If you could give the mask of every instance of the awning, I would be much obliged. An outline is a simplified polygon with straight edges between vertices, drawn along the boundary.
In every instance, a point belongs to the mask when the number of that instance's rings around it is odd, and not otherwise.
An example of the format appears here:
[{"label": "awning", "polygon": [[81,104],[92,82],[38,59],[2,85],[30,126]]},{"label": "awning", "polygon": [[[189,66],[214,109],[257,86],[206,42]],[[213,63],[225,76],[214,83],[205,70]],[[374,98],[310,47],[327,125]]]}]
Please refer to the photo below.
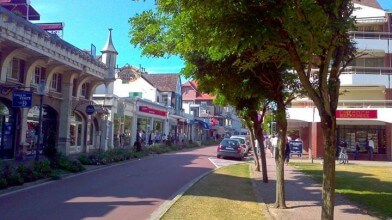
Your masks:
[{"label": "awning", "polygon": [[209,124],[203,121],[195,119],[194,122],[199,124],[203,129],[209,129]]}]

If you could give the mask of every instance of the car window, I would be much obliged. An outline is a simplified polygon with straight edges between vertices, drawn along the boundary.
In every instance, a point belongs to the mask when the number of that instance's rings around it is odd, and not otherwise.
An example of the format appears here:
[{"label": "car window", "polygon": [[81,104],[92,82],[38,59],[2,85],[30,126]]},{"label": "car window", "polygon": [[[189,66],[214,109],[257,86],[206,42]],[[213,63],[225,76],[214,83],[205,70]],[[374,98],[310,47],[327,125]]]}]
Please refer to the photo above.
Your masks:
[{"label": "car window", "polygon": [[230,138],[236,140],[237,140],[242,144],[246,143],[245,142],[245,140],[240,138]]}]

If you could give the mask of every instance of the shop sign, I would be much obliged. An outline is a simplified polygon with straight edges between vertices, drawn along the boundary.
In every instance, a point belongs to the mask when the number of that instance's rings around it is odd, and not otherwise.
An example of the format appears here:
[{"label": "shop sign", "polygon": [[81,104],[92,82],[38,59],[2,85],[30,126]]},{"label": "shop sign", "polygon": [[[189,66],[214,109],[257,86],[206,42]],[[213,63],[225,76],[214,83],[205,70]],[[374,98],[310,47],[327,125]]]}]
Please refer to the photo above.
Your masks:
[{"label": "shop sign", "polygon": [[95,111],[95,109],[93,105],[88,105],[87,104],[86,109],[85,111],[87,115],[92,115]]},{"label": "shop sign", "polygon": [[337,110],[336,113],[336,118],[350,118],[367,119],[377,119],[377,110]]},{"label": "shop sign", "polygon": [[140,74],[135,68],[129,67],[123,67],[118,74],[118,76],[122,81],[123,84],[136,81],[140,76]]},{"label": "shop sign", "polygon": [[15,91],[13,92],[12,107],[17,108],[31,108],[32,104],[32,92],[26,91]]},{"label": "shop sign", "polygon": [[150,108],[147,106],[139,106],[139,111],[142,112],[143,112],[156,115],[162,116],[166,116],[168,114],[164,111],[162,111],[155,109]]}]

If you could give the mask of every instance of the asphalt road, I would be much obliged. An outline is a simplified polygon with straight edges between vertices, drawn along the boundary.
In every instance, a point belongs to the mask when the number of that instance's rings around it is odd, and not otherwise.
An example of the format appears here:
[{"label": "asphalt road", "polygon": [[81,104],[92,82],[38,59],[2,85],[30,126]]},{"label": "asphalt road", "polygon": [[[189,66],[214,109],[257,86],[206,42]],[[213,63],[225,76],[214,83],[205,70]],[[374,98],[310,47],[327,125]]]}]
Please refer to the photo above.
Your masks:
[{"label": "asphalt road", "polygon": [[183,187],[196,178],[216,168],[208,158],[215,157],[216,147],[206,147],[204,148],[196,149],[131,161],[76,175],[61,180],[48,182],[12,193],[0,196],[0,220],[45,219],[65,219],[69,220],[74,219],[148,219],[153,212],[164,202],[173,196]]}]

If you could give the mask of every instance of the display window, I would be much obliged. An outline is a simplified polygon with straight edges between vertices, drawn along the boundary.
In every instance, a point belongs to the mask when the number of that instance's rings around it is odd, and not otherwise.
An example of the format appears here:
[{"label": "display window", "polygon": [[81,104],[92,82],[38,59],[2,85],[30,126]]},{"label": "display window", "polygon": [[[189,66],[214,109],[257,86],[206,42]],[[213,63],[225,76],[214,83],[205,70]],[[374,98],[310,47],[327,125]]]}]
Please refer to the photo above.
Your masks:
[{"label": "display window", "polygon": [[370,126],[359,126],[343,125],[339,125],[337,129],[337,143],[341,143],[342,141],[346,142],[348,147],[347,152],[355,152],[355,145],[358,141],[360,148],[359,153],[367,153],[367,149],[368,141],[372,137],[375,145],[374,153],[379,154],[386,154],[386,135],[385,126],[378,126],[374,125]]}]

